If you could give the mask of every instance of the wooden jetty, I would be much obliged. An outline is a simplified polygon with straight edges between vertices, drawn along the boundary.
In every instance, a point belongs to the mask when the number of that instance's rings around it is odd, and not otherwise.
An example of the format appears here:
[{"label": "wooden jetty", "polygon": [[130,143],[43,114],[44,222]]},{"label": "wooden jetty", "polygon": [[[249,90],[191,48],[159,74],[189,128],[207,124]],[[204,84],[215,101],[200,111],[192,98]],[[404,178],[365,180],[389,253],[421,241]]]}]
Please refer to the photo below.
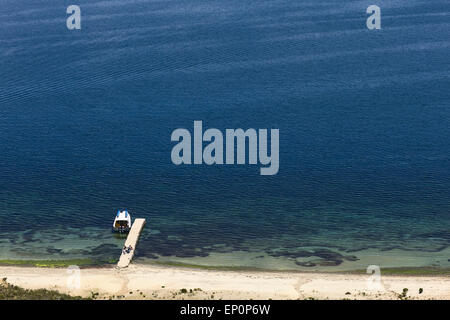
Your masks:
[{"label": "wooden jetty", "polygon": [[135,252],[137,243],[141,232],[146,222],[146,220],[142,218],[136,218],[133,223],[131,229],[125,242],[125,247],[127,247],[131,245],[132,249],[129,253],[123,251],[120,257],[117,267],[122,268],[126,268],[130,264]]}]

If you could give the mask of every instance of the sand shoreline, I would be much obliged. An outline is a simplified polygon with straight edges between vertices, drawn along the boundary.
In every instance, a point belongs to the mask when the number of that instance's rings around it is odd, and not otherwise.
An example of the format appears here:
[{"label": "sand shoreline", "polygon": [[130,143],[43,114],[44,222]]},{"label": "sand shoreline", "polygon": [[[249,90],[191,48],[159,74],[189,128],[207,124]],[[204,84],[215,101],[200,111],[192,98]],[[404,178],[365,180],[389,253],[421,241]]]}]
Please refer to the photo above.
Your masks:
[{"label": "sand shoreline", "polygon": [[95,292],[98,299],[236,299],[393,299],[400,299],[404,288],[408,289],[406,295],[407,299],[441,299],[450,300],[450,276],[440,275],[382,275],[379,281],[369,274],[269,271],[209,270],[170,266],[132,264],[128,268],[120,269],[110,266],[83,268],[77,271],[61,268],[54,268],[19,266],[0,266],[0,278],[6,278],[9,283],[28,289],[49,289],[78,296],[89,297]]}]

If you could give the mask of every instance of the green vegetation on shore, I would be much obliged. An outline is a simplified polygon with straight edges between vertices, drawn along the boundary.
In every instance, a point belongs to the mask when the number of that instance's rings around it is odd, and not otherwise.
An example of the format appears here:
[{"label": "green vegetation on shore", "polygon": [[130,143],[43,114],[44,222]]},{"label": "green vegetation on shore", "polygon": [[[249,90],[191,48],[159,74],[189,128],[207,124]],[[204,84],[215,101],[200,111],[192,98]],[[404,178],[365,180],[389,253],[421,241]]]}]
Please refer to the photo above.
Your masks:
[{"label": "green vegetation on shore", "polygon": [[[179,262],[170,262],[166,261],[164,262],[156,261],[151,263],[164,266],[182,267],[187,268],[209,270],[238,271],[248,271],[271,272],[295,272],[302,273],[307,272],[312,273],[316,273],[319,271],[297,270],[269,270],[261,268],[236,266],[210,266],[191,264]],[[381,268],[382,275],[414,275],[412,276],[450,275],[450,268],[430,267],[394,267],[390,268]],[[335,273],[358,274],[366,274],[366,269],[362,270],[336,271],[320,271],[320,273]]]},{"label": "green vegetation on shore", "polygon": [[[450,268],[430,267],[397,267],[393,268],[381,268],[381,275],[400,275],[423,276],[429,276],[434,275],[438,276],[443,275],[450,275]],[[357,270],[348,273],[366,274],[366,270]]]},{"label": "green vegetation on shore", "polygon": [[[318,271],[310,270],[269,270],[261,268],[236,266],[210,266],[191,264],[179,262],[172,262],[166,261],[164,262],[156,261],[151,263],[164,266],[182,267],[187,268],[209,270],[238,271],[280,272],[295,272],[302,273],[306,272],[311,273],[317,273]],[[396,267],[394,268],[381,268],[382,275],[411,275],[418,276],[441,275],[450,275],[450,268],[430,267]],[[320,271],[320,273],[335,273],[358,274],[366,274],[366,269],[362,270],[336,271]]]},{"label": "green vegetation on shore", "polygon": [[13,285],[7,282],[7,278],[3,278],[0,284],[0,300],[83,300],[83,298],[79,296],[72,296],[58,292],[53,290],[39,289],[34,290],[26,289]]},{"label": "green vegetation on shore", "polygon": [[211,266],[192,264],[180,262],[160,261],[155,261],[150,264],[154,264],[164,266],[179,267],[195,269],[209,270],[232,271],[264,271],[269,272],[273,270],[268,270],[266,269],[253,267],[235,266]]},{"label": "green vegetation on shore", "polygon": [[[17,266],[32,267],[55,268],[66,268],[72,265],[75,265],[81,268],[110,266],[118,262],[115,260],[102,260],[86,258],[84,259],[56,260],[0,260],[0,266]],[[154,261],[150,264],[165,266],[188,268],[206,270],[233,271],[277,272],[296,272],[300,273],[307,272],[315,273],[320,272],[313,270],[270,270],[262,268],[238,266],[219,266],[215,265],[211,266],[169,261]],[[381,275],[410,275],[415,276],[450,275],[450,268],[444,267],[399,267],[385,268],[381,267]],[[366,269],[360,270],[336,271],[319,271],[322,273],[335,273],[358,274],[366,274]]]},{"label": "green vegetation on shore", "polygon": [[31,266],[36,267],[59,268],[65,268],[72,265],[75,265],[81,268],[84,267],[98,267],[104,265],[113,264],[117,262],[117,260],[96,260],[87,258],[85,259],[81,259],[59,260],[0,260],[0,265],[7,266]]}]

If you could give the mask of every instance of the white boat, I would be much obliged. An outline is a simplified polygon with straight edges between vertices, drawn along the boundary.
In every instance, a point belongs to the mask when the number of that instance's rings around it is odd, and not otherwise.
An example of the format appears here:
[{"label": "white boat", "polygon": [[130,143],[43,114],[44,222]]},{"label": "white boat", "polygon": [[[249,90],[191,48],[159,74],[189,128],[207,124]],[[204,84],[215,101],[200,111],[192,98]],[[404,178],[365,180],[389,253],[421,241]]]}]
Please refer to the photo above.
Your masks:
[{"label": "white boat", "polygon": [[131,217],[127,210],[118,210],[115,218],[113,224],[113,231],[115,232],[124,233],[128,232],[131,228]]}]

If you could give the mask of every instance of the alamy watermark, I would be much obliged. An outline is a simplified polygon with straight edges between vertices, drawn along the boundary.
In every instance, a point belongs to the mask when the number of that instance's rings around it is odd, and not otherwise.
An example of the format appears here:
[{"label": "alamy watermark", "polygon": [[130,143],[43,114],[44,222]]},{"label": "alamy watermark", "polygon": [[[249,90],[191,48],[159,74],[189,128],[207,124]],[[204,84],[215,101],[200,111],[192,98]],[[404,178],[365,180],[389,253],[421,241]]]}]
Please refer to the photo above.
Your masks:
[{"label": "alamy watermark", "polygon": [[368,14],[372,14],[367,18],[366,23],[366,25],[369,30],[374,30],[374,29],[378,30],[381,29],[381,10],[379,6],[375,5],[371,5],[367,8],[366,13]]},{"label": "alamy watermark", "polygon": [[[81,30],[81,11],[80,6],[76,5],[71,5],[67,7],[66,12],[69,15],[66,20],[66,25],[69,30]],[[371,14],[366,21],[366,25],[368,29],[372,30],[377,29],[375,30],[381,29],[381,10],[379,6],[375,5],[370,5],[366,10],[366,14]]]},{"label": "alamy watermark", "polygon": [[81,285],[81,273],[80,268],[76,265],[71,265],[65,270],[68,275],[66,284],[68,289],[71,290],[80,289]]},{"label": "alamy watermark", "polygon": [[384,291],[385,289],[382,282],[381,277],[381,271],[379,266],[375,265],[369,265],[366,270],[367,274],[371,274],[370,275],[366,282],[366,286],[368,290],[375,291]]},{"label": "alamy watermark", "polygon": [[81,28],[81,10],[79,6],[77,5],[71,5],[66,9],[66,13],[71,15],[66,19],[66,25],[69,30],[80,30]]},{"label": "alamy watermark", "polygon": [[[189,130],[182,128],[177,129],[172,132],[171,139],[172,142],[178,142],[173,148],[171,154],[172,164],[179,165],[183,164],[188,165],[195,164],[220,165],[224,164],[231,165],[236,164],[241,165],[246,163],[247,156],[246,151],[248,146],[248,164],[255,164],[259,163],[265,167],[260,168],[260,175],[274,175],[278,173],[279,167],[279,129],[270,129],[270,156],[268,153],[268,129],[262,129],[257,130],[250,128],[245,131],[242,129],[225,129],[225,156],[224,153],[224,136],[220,130],[214,128],[210,128],[203,132],[203,125],[202,121],[194,121],[193,140],[193,160],[192,157],[192,143],[191,134]],[[209,143],[203,148],[203,142]]]}]

